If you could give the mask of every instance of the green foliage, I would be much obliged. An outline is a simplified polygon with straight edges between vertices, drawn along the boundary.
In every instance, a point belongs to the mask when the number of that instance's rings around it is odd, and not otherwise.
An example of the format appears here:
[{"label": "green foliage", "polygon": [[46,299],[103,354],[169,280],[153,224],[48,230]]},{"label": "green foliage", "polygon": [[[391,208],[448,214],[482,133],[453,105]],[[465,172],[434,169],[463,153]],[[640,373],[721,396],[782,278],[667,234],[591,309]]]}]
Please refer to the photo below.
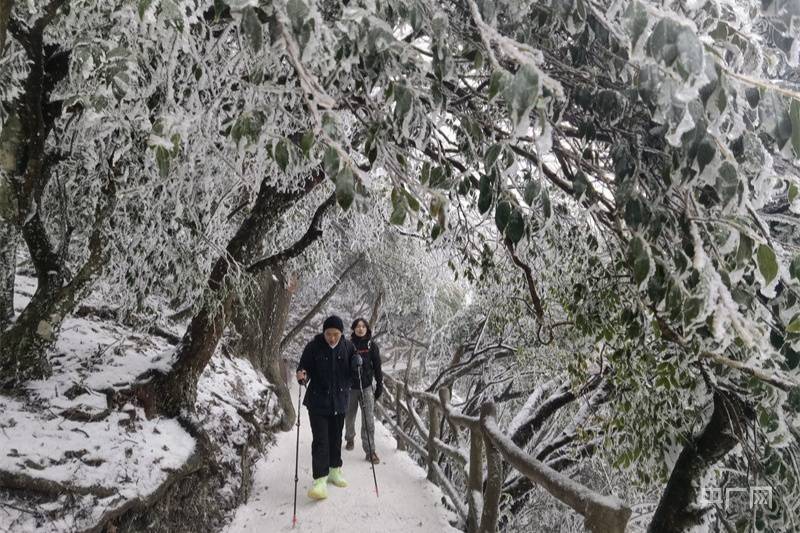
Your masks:
[{"label": "green foliage", "polygon": [[493,180],[490,174],[483,174],[480,179],[479,192],[479,197],[477,205],[478,210],[482,214],[486,213],[490,208],[493,202],[494,190]]},{"label": "green foliage", "polygon": [[274,157],[277,164],[278,164],[282,171],[286,171],[290,161],[290,148],[291,142],[286,139],[282,139],[275,145],[274,152]]},{"label": "green foliage", "polygon": [[337,203],[344,209],[347,210],[353,202],[355,195],[355,183],[353,173],[349,166],[345,165],[338,173],[335,180],[336,190],[335,189]]},{"label": "green foliage", "polygon": [[505,96],[507,103],[510,116],[515,127],[528,115],[537,101],[539,93],[539,77],[538,70],[531,65],[525,64],[521,66],[505,89]]},{"label": "green foliage", "polygon": [[508,223],[505,229],[505,234],[512,243],[518,243],[524,235],[525,227],[525,221],[521,212],[515,208],[512,211],[509,217]]},{"label": "green foliage", "polygon": [[509,222],[510,217],[512,212],[512,207],[510,202],[506,200],[501,200],[498,204],[495,210],[495,220],[497,228],[500,232],[504,232]]},{"label": "green foliage", "polygon": [[792,99],[790,106],[790,117],[792,129],[791,140],[794,151],[795,157],[800,158],[800,99]]},{"label": "green foliage", "polygon": [[631,264],[633,272],[633,281],[638,285],[642,284],[650,274],[651,266],[651,262],[648,250],[648,246],[641,237],[635,236],[630,242],[628,250],[628,262]]},{"label": "green foliage", "polygon": [[773,250],[767,245],[760,245],[757,250],[756,255],[759,270],[764,278],[766,285],[772,282],[778,274],[778,265],[776,256]]},{"label": "green foliage", "polygon": [[238,145],[244,140],[247,145],[252,144],[257,142],[264,124],[265,117],[262,112],[257,111],[252,112],[244,112],[235,121],[230,131],[230,135],[234,142]]},{"label": "green foliage", "polygon": [[241,31],[246,40],[247,44],[251,47],[254,52],[258,53],[261,49],[263,45],[263,30],[257,14],[254,8],[248,6],[242,11],[241,20]]}]

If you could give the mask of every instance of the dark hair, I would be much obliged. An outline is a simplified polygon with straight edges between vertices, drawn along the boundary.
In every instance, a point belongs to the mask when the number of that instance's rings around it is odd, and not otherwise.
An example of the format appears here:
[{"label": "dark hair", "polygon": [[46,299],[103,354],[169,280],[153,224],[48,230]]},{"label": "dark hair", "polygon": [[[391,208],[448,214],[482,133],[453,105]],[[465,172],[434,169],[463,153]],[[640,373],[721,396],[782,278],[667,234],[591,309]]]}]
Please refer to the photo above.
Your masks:
[{"label": "dark hair", "polygon": [[370,326],[368,321],[364,318],[360,317],[354,320],[350,328],[354,331],[357,326],[359,322],[363,322],[369,332]]},{"label": "dark hair", "polygon": [[[366,319],[362,318],[358,318],[352,322],[351,330],[352,328],[351,340],[355,341],[357,339],[371,339],[372,333],[369,323]],[[366,327],[367,331],[365,337],[356,337],[355,330],[356,326],[362,321]]]}]

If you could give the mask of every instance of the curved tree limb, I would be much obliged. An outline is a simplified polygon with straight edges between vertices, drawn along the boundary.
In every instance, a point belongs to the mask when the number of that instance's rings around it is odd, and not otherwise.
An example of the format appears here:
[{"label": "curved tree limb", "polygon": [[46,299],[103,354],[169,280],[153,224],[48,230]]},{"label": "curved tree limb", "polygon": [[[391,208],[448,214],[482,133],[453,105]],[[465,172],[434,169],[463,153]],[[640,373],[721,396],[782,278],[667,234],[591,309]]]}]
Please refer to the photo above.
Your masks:
[{"label": "curved tree limb", "polygon": [[513,243],[509,238],[505,238],[504,243],[515,265],[523,270],[531,299],[532,303],[534,307],[537,320],[541,323],[543,321],[544,313],[543,306],[537,291],[531,267],[520,259],[515,252]]},{"label": "curved tree limb", "polygon": [[287,261],[301,254],[322,235],[322,231],[319,227],[322,218],[326,211],[332,207],[335,203],[335,195],[331,194],[317,209],[314,214],[307,230],[301,238],[288,248],[268,257],[260,259],[249,265],[246,269],[248,273],[254,273]]}]

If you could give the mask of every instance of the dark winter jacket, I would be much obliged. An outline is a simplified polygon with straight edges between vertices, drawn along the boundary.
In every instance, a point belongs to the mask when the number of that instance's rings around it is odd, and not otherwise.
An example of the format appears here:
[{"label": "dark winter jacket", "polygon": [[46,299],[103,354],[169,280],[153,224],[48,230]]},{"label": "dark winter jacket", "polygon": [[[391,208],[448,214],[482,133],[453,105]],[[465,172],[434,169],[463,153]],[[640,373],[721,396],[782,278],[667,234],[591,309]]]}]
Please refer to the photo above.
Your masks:
[{"label": "dark winter jacket", "polygon": [[371,335],[369,331],[363,339],[352,334],[351,341],[355,346],[357,353],[361,356],[362,362],[361,379],[362,377],[361,387],[359,384],[357,375],[353,377],[351,388],[357,390],[362,387],[365,389],[370,388],[374,377],[376,384],[376,390],[382,388],[382,376],[380,352],[379,347],[375,342],[371,340]]},{"label": "dark winter jacket", "polygon": [[343,337],[335,347],[331,348],[326,341],[323,334],[318,334],[307,344],[302,354],[297,370],[305,370],[308,376],[308,387],[303,403],[308,409],[311,414],[323,416],[340,415],[345,414],[349,398],[349,385],[357,371],[357,364],[358,356],[352,343]]}]

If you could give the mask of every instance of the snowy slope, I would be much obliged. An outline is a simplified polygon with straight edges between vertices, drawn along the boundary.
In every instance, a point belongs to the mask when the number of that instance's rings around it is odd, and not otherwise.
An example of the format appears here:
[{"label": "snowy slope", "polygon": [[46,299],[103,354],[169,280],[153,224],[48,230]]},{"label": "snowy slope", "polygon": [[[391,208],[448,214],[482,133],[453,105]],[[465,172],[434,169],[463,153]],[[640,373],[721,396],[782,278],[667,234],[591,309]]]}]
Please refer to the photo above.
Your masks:
[{"label": "snowy slope", "polygon": [[[360,443],[360,424],[357,424],[355,451],[343,451],[343,472],[350,486],[343,489],[328,485],[328,499],[318,502],[311,501],[306,495],[312,478],[310,449],[311,435],[306,408],[301,413],[300,461],[298,491],[298,523],[294,531],[320,533],[402,533],[411,532],[420,533],[459,532],[448,524],[448,519],[455,518],[441,503],[442,493],[436,486],[426,480],[424,471],[405,453],[396,451],[396,441],[382,424],[376,423],[376,449],[381,461],[376,467],[380,496],[376,497],[370,463],[366,462]],[[296,429],[279,435],[276,444],[259,463],[254,477],[255,483],[250,502],[239,509],[226,533],[256,533],[292,531],[292,520],[296,433]]]},{"label": "snowy slope", "polygon": [[[114,391],[130,387],[145,370],[169,368],[174,348],[161,337],[139,333],[114,322],[90,316],[66,318],[51,356],[53,376],[29,383],[24,394],[17,396],[0,395],[0,478],[5,486],[35,490],[0,491],[0,533],[84,531],[152,497],[174,473],[192,461],[197,443],[176,420],[158,417],[147,420],[142,409],[129,404],[117,407],[110,399]],[[222,509],[234,507],[237,497],[233,483],[241,477],[242,453],[255,454],[260,451],[246,445],[254,429],[242,417],[242,412],[252,419],[279,419],[271,387],[247,360],[224,356],[217,351],[198,383],[197,418],[219,448],[218,464],[231,476],[230,490],[217,493]],[[36,281],[26,275],[16,276],[15,309],[21,312],[35,290]]]}]

